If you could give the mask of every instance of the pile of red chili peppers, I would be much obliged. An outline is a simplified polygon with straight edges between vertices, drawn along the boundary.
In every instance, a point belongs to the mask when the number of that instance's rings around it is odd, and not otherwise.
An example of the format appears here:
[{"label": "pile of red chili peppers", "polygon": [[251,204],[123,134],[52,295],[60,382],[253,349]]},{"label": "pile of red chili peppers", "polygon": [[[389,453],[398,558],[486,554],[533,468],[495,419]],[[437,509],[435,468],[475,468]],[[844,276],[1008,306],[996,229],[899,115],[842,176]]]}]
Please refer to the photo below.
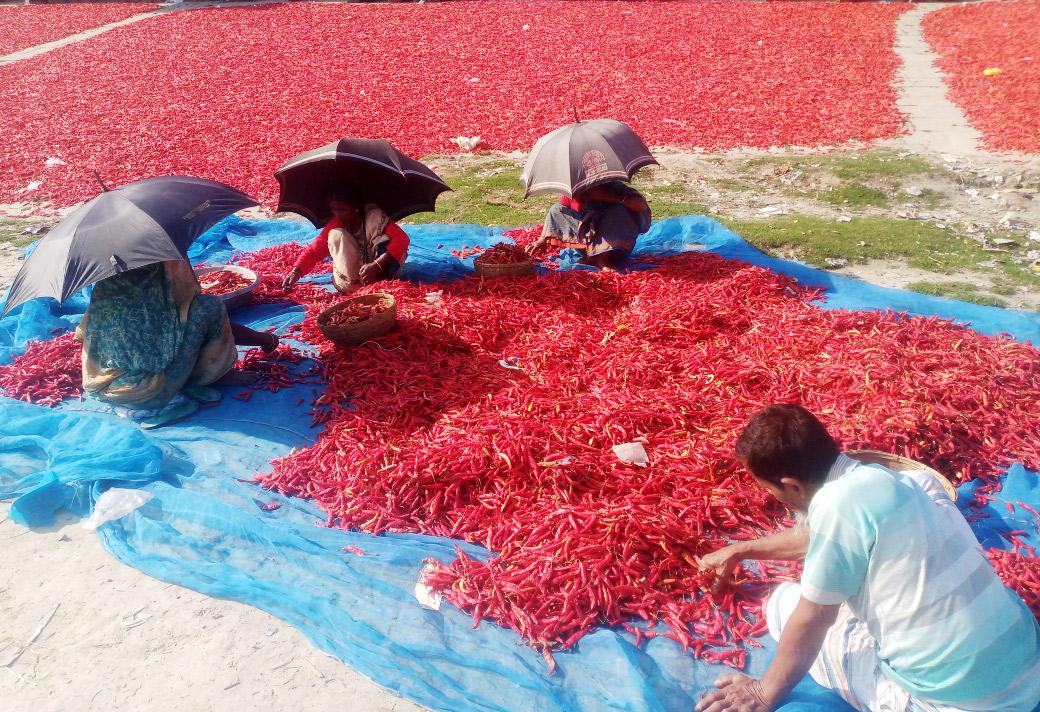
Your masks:
[{"label": "pile of red chili peppers", "polygon": [[[892,84],[899,61],[893,49],[896,18],[908,8],[891,4],[650,2],[633,5],[606,1],[365,4],[287,3],[255,8],[202,9],[160,15],[0,69],[0,130],[12,158],[0,174],[0,202],[50,201],[57,208],[97,195],[96,169],[110,186],[161,174],[185,174],[220,180],[272,204],[278,195],[274,171],[296,153],[329,143],[333,125],[352,135],[385,137],[404,153],[417,156],[460,151],[453,138],[479,136],[492,150],[527,150],[542,135],[574,119],[607,116],[628,122],[648,144],[714,150],[740,146],[832,145],[897,136],[904,125]],[[334,54],[313,52],[334,36],[345,40]],[[62,106],[62,112],[39,112],[39,106]],[[82,127],[103,125],[106,130],[85,133]],[[61,158],[66,165],[47,166],[50,157]]]},{"label": "pile of red chili peppers", "polygon": [[8,397],[33,403],[54,407],[67,398],[77,397],[82,398],[81,344],[73,339],[73,333],[66,333],[46,341],[32,341],[28,343],[26,351],[10,364],[0,366],[0,388]]},{"label": "pile of red chili peppers", "polygon": [[1040,619],[1040,560],[1034,555],[1028,555],[1015,551],[1007,551],[996,549],[990,549],[988,555],[991,563],[1005,585],[1016,591],[1037,618]]},{"label": "pile of red chili peppers", "polygon": [[1036,29],[1040,24],[1040,0],[1011,0],[1004,2],[952,6],[928,15],[923,21],[926,39],[939,55],[938,64],[946,75],[951,97],[965,112],[970,120],[983,134],[986,146],[991,149],[1040,152],[1040,54]]},{"label": "pile of red chili peppers", "polygon": [[208,273],[200,277],[200,286],[203,293],[214,295],[218,295],[228,294],[250,286],[251,281],[240,274],[226,270],[222,270],[214,272]]},{"label": "pile of red chili peppers", "polygon": [[367,320],[389,308],[388,304],[381,303],[371,304],[363,303],[355,301],[347,301],[345,305],[339,309],[329,317],[328,325],[333,326],[342,326],[354,324]]},{"label": "pile of red chili peppers", "polygon": [[478,261],[485,264],[512,264],[531,261],[531,257],[519,246],[511,243],[499,242],[489,248],[483,250],[477,258]]},{"label": "pile of red chili peppers", "polygon": [[[557,272],[541,278],[474,279],[426,286],[387,282],[377,287],[398,297],[400,328],[357,348],[332,348],[313,323],[324,303],[310,304],[299,334],[317,346],[328,383],[324,429],[314,446],[275,461],[262,482],[278,491],[313,498],[327,511],[329,525],[372,532],[399,531],[458,537],[484,546],[498,555],[483,563],[465,555],[437,568],[427,580],[475,618],[511,627],[546,654],[573,644],[596,626],[647,622],[633,629],[640,638],[666,634],[704,658],[741,667],[746,647],[764,630],[759,604],[768,583],[790,573],[770,564],[744,571],[745,585],[720,595],[702,593],[696,560],[728,540],[752,538],[781,526],[787,513],[732,463],[734,438],[756,410],[771,402],[799,402],[818,414],[848,448],[870,448],[899,453],[935,467],[957,481],[975,477],[993,483],[998,468],[1017,460],[1040,468],[1040,354],[1027,344],[982,335],[938,319],[910,318],[894,313],[821,310],[808,302],[819,295],[769,271],[701,252],[661,260],[658,270],[624,273]],[[645,469],[618,461],[612,445],[641,442],[650,458]],[[442,292],[437,300],[424,299],[429,289]]]},{"label": "pile of red chili peppers", "polygon": [[140,3],[106,3],[48,4],[0,5],[0,55],[4,55],[29,47],[42,44],[73,35],[88,29],[100,26],[155,9],[156,5]]},{"label": "pile of red chili peppers", "polygon": [[[261,277],[257,287],[250,295],[250,304],[283,303],[297,300],[312,303],[323,300],[327,302],[333,300],[336,295],[320,287],[308,282],[297,283],[290,292],[282,288],[283,277],[292,269],[304,247],[294,242],[266,248],[238,256],[235,263],[252,271]],[[331,263],[319,262],[311,274],[326,274],[331,272]]]}]

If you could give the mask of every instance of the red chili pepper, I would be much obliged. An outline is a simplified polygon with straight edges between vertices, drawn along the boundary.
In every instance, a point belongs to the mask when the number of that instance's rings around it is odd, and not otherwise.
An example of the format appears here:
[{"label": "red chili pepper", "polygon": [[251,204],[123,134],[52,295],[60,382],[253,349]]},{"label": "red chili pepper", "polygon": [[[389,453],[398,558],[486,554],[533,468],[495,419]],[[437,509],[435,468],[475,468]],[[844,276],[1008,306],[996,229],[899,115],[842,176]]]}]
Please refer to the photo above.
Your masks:
[{"label": "red chili pepper", "polygon": [[237,291],[249,286],[252,282],[242,275],[228,270],[222,270],[208,273],[199,278],[201,289],[203,293],[213,295],[222,295]]},{"label": "red chili pepper", "polygon": [[14,359],[11,364],[0,366],[0,388],[8,397],[32,403],[54,407],[67,398],[76,397],[82,398],[82,387],[81,344],[75,341],[73,333],[67,333],[49,340],[29,342],[24,353]]}]

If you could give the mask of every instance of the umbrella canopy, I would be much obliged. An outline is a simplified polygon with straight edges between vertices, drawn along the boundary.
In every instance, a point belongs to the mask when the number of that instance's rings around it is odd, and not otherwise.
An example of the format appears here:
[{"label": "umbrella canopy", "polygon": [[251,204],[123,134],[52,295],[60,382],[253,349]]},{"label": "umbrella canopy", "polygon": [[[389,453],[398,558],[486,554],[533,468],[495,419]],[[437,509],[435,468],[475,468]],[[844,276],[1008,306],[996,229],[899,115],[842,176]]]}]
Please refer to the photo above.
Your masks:
[{"label": "umbrella canopy", "polygon": [[614,180],[628,181],[640,168],[657,162],[643,142],[627,124],[611,119],[598,119],[571,123],[540,138],[532,150],[520,178],[525,186],[525,196],[541,193],[562,193],[569,196],[599,184]]},{"label": "umbrella canopy", "polygon": [[374,203],[386,212],[393,221],[418,212],[433,211],[438,194],[451,189],[431,169],[397,150],[387,141],[380,139],[343,138],[326,146],[300,154],[286,162],[275,174],[280,186],[280,195],[277,210],[299,213],[321,228],[332,216],[327,203],[330,197],[339,187],[351,187],[365,203]]},{"label": "umbrella canopy", "polygon": [[63,301],[82,288],[120,272],[167,260],[183,259],[194,240],[222,218],[245,208],[257,205],[256,201],[236,189],[215,181],[185,176],[166,176],[141,180],[103,193],[74,211],[45,236],[26,260],[12,284],[3,313],[35,297],[51,297]]}]

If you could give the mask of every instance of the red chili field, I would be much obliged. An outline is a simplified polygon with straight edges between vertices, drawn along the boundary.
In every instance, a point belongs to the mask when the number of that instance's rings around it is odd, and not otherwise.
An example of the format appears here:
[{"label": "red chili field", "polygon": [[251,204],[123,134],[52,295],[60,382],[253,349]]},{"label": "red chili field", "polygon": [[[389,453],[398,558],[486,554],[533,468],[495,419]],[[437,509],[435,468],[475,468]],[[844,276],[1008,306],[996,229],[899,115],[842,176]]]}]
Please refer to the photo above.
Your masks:
[{"label": "red chili field", "polygon": [[[0,131],[7,139],[3,163],[14,168],[0,176],[0,202],[46,200],[63,207],[95,195],[94,168],[112,185],[164,173],[187,173],[224,181],[269,201],[277,188],[271,173],[292,154],[344,136],[385,137],[412,155],[459,151],[450,138],[479,135],[490,149],[527,149],[542,134],[579,115],[586,117],[611,116],[630,123],[649,144],[716,149],[739,146],[829,145],[894,136],[904,126],[891,83],[897,63],[893,48],[895,22],[905,5],[798,3],[554,2],[375,4],[298,4],[169,13],[33,59],[0,68]],[[69,165],[45,167],[50,156]]]},{"label": "red chili field", "polygon": [[157,5],[142,3],[104,3],[90,4],[77,4],[0,6],[0,57],[25,48],[53,41],[154,9]]},{"label": "red chili field", "polygon": [[[991,149],[1040,152],[1040,0],[1014,0],[1007,2],[990,2],[952,7],[931,14],[924,19],[926,39],[940,55],[939,65],[945,73],[952,99],[965,111],[971,123],[983,133],[986,146]],[[987,77],[985,70],[1000,69],[999,73]]]}]

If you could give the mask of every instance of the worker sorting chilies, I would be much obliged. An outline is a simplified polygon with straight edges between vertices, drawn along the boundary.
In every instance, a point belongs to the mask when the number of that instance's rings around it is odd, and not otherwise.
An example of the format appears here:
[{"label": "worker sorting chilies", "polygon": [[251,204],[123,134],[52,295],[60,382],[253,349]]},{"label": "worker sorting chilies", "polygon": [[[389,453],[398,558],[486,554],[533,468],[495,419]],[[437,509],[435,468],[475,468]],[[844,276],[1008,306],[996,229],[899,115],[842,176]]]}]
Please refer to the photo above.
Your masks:
[{"label": "worker sorting chilies", "polygon": [[864,465],[842,453],[821,423],[803,407],[774,404],[755,414],[737,441],[736,456],[760,486],[801,515],[795,527],[761,539],[732,544],[703,558],[700,566],[726,582],[741,560],[805,560],[800,583],[782,583],[765,604],[769,632],[779,643],[774,660],[760,680],[736,673],[722,676],[696,706],[697,712],[767,712],[774,709],[806,673],[861,711],[881,712],[1032,711],[1040,701],[1040,626],[1020,598],[1001,583],[955,503],[930,473],[899,473],[878,465]]}]

